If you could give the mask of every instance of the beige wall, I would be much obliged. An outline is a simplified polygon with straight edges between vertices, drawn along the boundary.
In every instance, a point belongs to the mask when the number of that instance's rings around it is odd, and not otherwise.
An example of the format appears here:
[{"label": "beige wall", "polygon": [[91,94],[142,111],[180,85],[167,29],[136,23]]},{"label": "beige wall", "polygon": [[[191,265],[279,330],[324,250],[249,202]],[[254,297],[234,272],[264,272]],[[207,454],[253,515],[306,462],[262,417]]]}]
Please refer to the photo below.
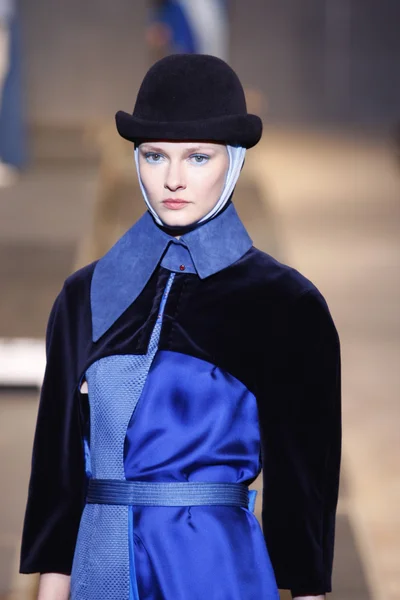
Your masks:
[{"label": "beige wall", "polygon": [[132,111],[136,90],[148,65],[144,39],[144,29],[148,3],[144,0],[20,0],[20,10],[23,36],[26,101],[29,122],[54,122],[64,124],[79,122],[101,116],[113,116],[118,108]]},{"label": "beige wall", "polygon": [[[300,123],[309,121],[388,125],[400,118],[400,72],[397,65],[400,52],[400,37],[398,33],[399,0],[305,0],[229,0],[231,23],[231,62],[246,86],[261,89],[268,102],[268,116],[271,121]],[[117,108],[132,109],[136,90],[151,59],[145,43],[145,25],[151,0],[20,0],[20,10],[23,29],[26,101],[29,122],[79,122],[99,116],[111,116]]]},{"label": "beige wall", "polygon": [[398,31],[400,8],[398,0],[230,0],[232,27],[231,32],[232,40],[231,61],[246,86],[260,88],[268,102],[268,119],[277,122],[306,123],[310,122],[352,124],[381,127],[391,126],[396,120],[400,120],[400,71],[398,67],[400,52],[400,38]]}]

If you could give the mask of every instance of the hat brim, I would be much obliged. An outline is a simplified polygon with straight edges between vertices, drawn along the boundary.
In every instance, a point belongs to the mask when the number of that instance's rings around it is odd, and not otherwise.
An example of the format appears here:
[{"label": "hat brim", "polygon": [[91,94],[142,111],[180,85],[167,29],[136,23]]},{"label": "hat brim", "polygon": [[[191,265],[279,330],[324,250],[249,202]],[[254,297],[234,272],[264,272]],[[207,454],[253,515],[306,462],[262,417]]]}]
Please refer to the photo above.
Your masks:
[{"label": "hat brim", "polygon": [[174,140],[178,141],[193,140],[203,140],[240,145],[246,148],[250,148],[256,145],[262,136],[262,120],[257,116],[252,114],[242,115],[230,115],[194,121],[170,122],[161,122],[144,120],[123,111],[118,111],[115,118],[118,132],[122,137],[132,142],[136,142],[140,140]]}]

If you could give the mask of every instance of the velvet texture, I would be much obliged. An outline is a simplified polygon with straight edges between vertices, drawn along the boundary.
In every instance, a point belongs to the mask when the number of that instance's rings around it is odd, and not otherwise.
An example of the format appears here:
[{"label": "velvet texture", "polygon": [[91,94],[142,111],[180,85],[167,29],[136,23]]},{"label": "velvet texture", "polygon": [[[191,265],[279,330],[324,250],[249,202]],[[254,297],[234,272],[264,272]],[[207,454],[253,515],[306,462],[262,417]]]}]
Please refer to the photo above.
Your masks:
[{"label": "velvet texture", "polygon": [[[279,588],[291,589],[297,594],[321,594],[331,591],[335,514],[338,494],[341,440],[340,351],[338,335],[324,299],[314,285],[299,273],[252,247],[244,256],[230,266],[204,279],[195,274],[177,273],[165,307],[159,349],[181,353],[210,362],[235,377],[256,397],[260,427],[264,482],[263,509],[263,528],[265,540]],[[34,447],[31,479],[22,546],[21,572],[50,571],[70,573],[76,536],[85,496],[82,432],[87,427],[87,407],[77,390],[79,382],[89,365],[105,355],[146,353],[149,340],[169,271],[158,266],[138,297],[96,342],[92,341],[90,290],[94,263],[70,277],[56,302],[49,325],[47,342],[49,363],[43,388]]]},{"label": "velvet texture", "polygon": [[[171,244],[184,244],[188,249],[197,272],[202,279],[214,274],[238,260],[251,248],[252,242],[237,213],[232,202],[223,212],[203,226],[189,232],[177,240],[155,225],[150,213],[146,212],[116,243],[111,249],[96,265],[92,280],[91,291],[92,320],[93,324],[93,340],[97,341],[137,297],[143,289],[167,248]],[[169,248],[164,258],[169,254]],[[114,292],[118,287],[118,293]]]},{"label": "velvet texture", "polygon": [[249,148],[258,143],[262,133],[262,122],[258,116],[247,113],[244,91],[238,77],[231,67],[215,56],[194,54],[179,54],[168,56],[155,63],[146,74],[139,90],[134,110],[132,115],[120,110],[116,115],[116,123],[119,134],[129,141],[136,142],[144,139],[163,140],[206,140],[227,143]]}]

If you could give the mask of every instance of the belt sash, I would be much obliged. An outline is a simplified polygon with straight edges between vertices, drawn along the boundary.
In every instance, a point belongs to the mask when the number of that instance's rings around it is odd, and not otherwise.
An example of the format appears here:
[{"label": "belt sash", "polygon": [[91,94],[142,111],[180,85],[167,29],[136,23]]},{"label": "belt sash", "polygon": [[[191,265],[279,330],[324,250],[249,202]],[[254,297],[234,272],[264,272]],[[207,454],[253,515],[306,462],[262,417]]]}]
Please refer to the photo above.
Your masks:
[{"label": "belt sash", "polygon": [[246,485],[238,483],[184,482],[148,482],[106,479],[96,479],[90,478],[86,501],[92,504],[129,505],[146,506],[184,506],[207,505],[227,505],[254,509],[256,491],[248,489]]}]

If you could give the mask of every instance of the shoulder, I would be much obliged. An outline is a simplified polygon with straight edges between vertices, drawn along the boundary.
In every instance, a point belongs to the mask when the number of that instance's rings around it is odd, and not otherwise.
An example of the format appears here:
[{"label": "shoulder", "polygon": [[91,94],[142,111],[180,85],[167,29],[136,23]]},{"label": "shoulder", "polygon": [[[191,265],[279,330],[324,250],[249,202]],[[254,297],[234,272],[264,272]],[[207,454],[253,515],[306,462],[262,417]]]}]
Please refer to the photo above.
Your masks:
[{"label": "shoulder", "polygon": [[91,282],[94,270],[98,261],[95,261],[87,265],[74,272],[66,278],[64,284],[63,289],[66,293],[71,294],[79,293],[86,289],[90,289]]},{"label": "shoulder", "polygon": [[257,286],[259,293],[263,296],[265,294],[277,301],[288,302],[294,301],[304,295],[322,297],[321,293],[313,282],[296,269],[279,261],[270,255],[254,247],[252,247],[243,259],[246,269],[252,282]]},{"label": "shoulder", "polygon": [[298,328],[308,332],[311,326],[321,331],[331,330],[335,338],[337,338],[337,331],[326,298],[314,283],[296,269],[277,260],[268,254],[253,247],[253,256],[249,257],[260,283],[260,296],[265,304],[267,298],[271,298],[275,306],[279,306],[279,312],[286,317],[288,327],[293,331]]},{"label": "shoulder", "polygon": [[57,309],[64,309],[69,307],[82,305],[86,303],[90,303],[90,288],[94,270],[98,261],[95,261],[74,272],[66,278],[60,291],[54,302],[52,312],[53,312]]},{"label": "shoulder", "polygon": [[293,267],[282,263],[271,256],[253,247],[253,256],[249,259],[254,265],[254,270],[260,282],[260,296],[264,304],[267,298],[272,298],[275,305],[280,314],[284,316],[287,328],[294,335],[298,332],[300,336],[310,337],[312,330],[315,334],[314,337],[325,338],[325,344],[330,337],[335,345],[339,344],[338,333],[325,297],[313,282]]},{"label": "shoulder", "polygon": [[83,316],[85,321],[90,321],[90,287],[94,269],[97,261],[92,263],[76,271],[67,277],[62,287],[53,304],[49,317],[47,328],[47,337],[57,322],[62,329],[71,328],[72,324],[82,320],[77,318]]},{"label": "shoulder", "polygon": [[48,361],[51,354],[57,356],[61,353],[65,359],[73,356],[73,365],[83,365],[86,359],[86,351],[91,335],[92,328],[91,321],[90,294],[90,286],[94,268],[96,263],[92,263],[69,275],[65,281],[63,286],[53,304],[49,317],[46,330],[46,353]]}]

